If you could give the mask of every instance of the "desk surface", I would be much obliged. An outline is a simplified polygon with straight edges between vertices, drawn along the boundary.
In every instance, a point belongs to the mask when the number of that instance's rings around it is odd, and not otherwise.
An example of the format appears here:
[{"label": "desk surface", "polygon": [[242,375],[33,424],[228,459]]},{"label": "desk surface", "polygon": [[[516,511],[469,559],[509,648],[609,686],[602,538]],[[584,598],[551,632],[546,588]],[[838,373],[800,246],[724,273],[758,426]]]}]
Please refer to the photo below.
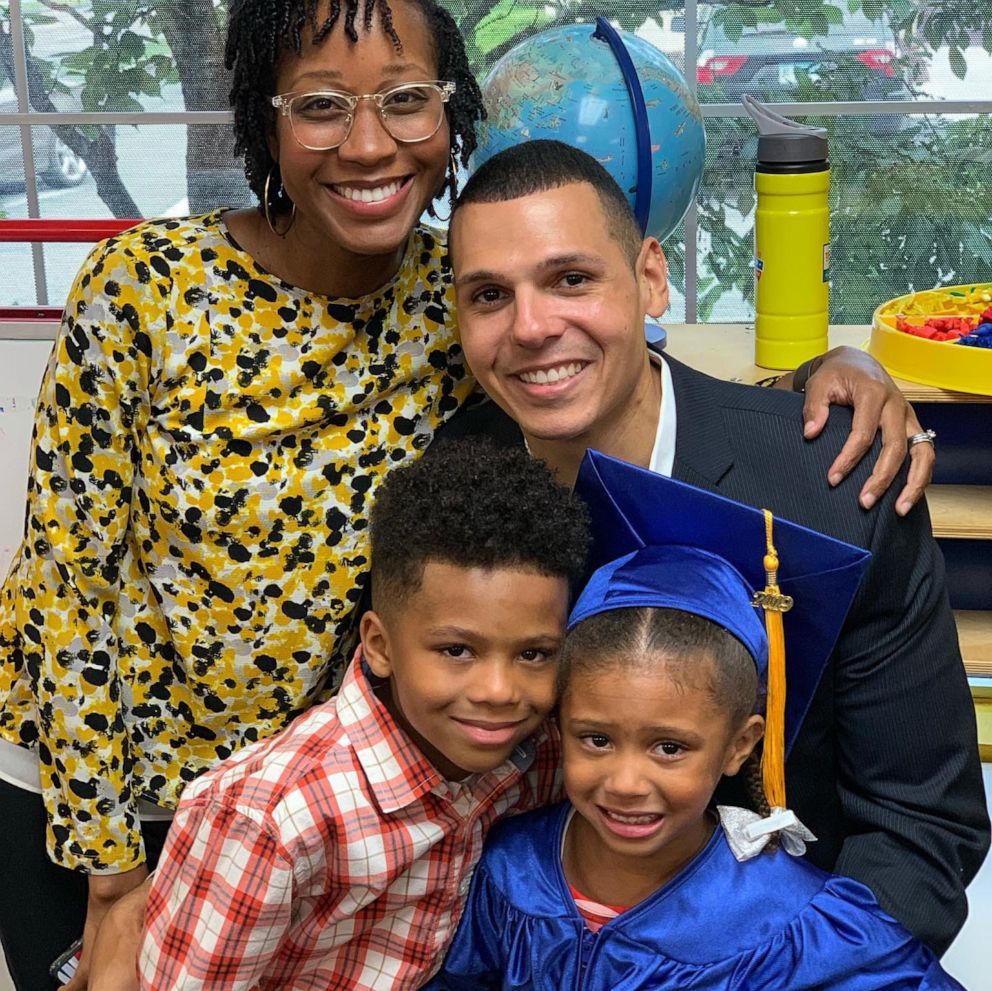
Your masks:
[{"label": "desk surface", "polygon": [[[749,324],[663,324],[669,335],[667,349],[677,358],[694,368],[720,378],[751,383],[776,373],[754,365],[754,326]],[[992,403],[992,397],[937,388],[903,380],[896,380],[907,399],[913,402],[947,402]],[[865,349],[871,330],[865,325],[834,325],[829,328],[830,346],[847,345]]]}]

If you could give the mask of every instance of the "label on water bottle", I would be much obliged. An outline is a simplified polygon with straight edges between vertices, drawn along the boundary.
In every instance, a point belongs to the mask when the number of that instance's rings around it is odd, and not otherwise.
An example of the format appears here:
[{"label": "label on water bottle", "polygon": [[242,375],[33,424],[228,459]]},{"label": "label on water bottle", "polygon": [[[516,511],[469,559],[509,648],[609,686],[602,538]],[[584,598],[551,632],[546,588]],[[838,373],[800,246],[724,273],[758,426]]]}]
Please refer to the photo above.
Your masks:
[{"label": "label on water bottle", "polygon": [[759,257],[754,257],[754,273],[756,281],[760,280],[764,266],[764,261]]},{"label": "label on water bottle", "polygon": [[822,281],[826,283],[830,281],[831,275],[830,271],[831,257],[830,243],[827,243],[823,245]]}]

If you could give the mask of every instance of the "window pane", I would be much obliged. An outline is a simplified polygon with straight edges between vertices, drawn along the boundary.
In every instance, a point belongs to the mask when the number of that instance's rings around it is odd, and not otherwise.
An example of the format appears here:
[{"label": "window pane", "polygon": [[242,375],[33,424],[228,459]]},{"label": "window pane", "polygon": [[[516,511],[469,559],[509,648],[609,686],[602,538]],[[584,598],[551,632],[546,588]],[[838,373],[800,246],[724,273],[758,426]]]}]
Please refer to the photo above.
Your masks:
[{"label": "window pane", "polygon": [[[867,323],[875,306],[895,296],[941,284],[992,281],[992,161],[992,119],[985,115],[897,115],[807,119],[808,123],[829,129],[831,168],[831,322],[836,323]],[[754,215],[753,172],[757,138],[750,123],[739,119],[708,120],[708,162],[701,195],[699,268],[701,316],[721,323],[753,320],[752,238]]]},{"label": "window pane", "polygon": [[637,28],[635,33],[652,44],[660,50],[675,64],[679,71],[684,73],[685,57],[685,12],[684,5],[675,5],[674,9],[661,11],[649,17]]},{"label": "window pane", "polygon": [[907,19],[905,4],[882,3],[871,16],[843,5],[824,7],[819,0],[797,0],[792,18],[785,18],[786,5],[770,4],[712,3],[699,5],[698,57],[696,70],[700,102],[737,102],[743,94],[778,102],[918,100],[925,99],[971,99],[992,92],[992,59],[982,46],[980,32],[965,32],[959,50],[944,42],[958,33],[948,26],[942,33],[928,26],[930,15],[924,7]]},{"label": "window pane", "polygon": [[46,80],[45,91],[71,93],[79,110],[137,112],[143,110],[227,110],[228,80],[223,64],[224,27],[227,3],[182,4],[140,5],[96,3],[86,0],[72,5],[24,4],[30,71],[39,73]]},{"label": "window pane", "polygon": [[61,305],[65,302],[77,273],[93,247],[92,243],[44,244],[44,252],[46,276],[50,305]]},{"label": "window pane", "polygon": [[[241,206],[249,196],[240,165],[229,156],[221,168],[196,170],[187,182],[187,143],[191,135],[202,147],[215,145],[229,151],[231,140],[227,125],[177,125],[119,125],[101,128],[101,144],[96,144],[85,166],[76,159],[66,166],[67,150],[49,128],[36,128],[35,144],[39,175],[45,187],[40,193],[42,217],[90,217],[178,215],[189,212],[205,212],[218,206]],[[104,188],[99,191],[94,177],[99,177]],[[93,127],[84,132],[91,137],[97,133]],[[194,202],[188,200],[192,189]]]},{"label": "window pane", "polygon": [[[30,307],[43,304],[35,280],[32,246],[27,243],[0,243],[0,306]],[[71,243],[67,244],[45,244],[42,249],[44,260],[49,306],[60,306],[64,303],[76,274],[93,245]]]},{"label": "window pane", "polygon": [[912,99],[907,63],[919,56],[915,49],[904,47],[886,16],[871,20],[862,13],[844,10],[837,23],[815,23],[799,18],[791,23],[779,19],[775,6],[748,8],[735,4],[709,4],[700,6],[698,39],[699,49],[696,72],[701,102],[738,102],[743,94],[776,101]]},{"label": "window pane", "polygon": [[[0,242],[0,306],[27,305],[37,305],[37,299],[30,247],[28,244]],[[0,220],[27,215],[24,206],[23,159],[20,139],[20,127],[0,126]]]},{"label": "window pane", "polygon": [[6,74],[3,65],[0,63],[0,115],[10,113],[14,113],[18,111],[17,97],[13,82]]},{"label": "window pane", "polygon": [[37,306],[39,299],[36,287],[30,246],[26,244],[0,242],[0,306]]}]

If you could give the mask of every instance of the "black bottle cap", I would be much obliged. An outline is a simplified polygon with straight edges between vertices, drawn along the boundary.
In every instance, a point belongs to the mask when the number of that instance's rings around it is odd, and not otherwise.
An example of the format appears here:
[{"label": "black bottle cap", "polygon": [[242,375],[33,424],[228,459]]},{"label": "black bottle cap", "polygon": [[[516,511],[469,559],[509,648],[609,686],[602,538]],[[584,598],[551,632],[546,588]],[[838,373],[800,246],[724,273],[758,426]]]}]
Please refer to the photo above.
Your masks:
[{"label": "black bottle cap", "polygon": [[806,163],[817,163],[826,162],[828,157],[828,143],[825,134],[812,132],[765,133],[759,135],[757,158],[759,163],[770,165],[800,165]]}]

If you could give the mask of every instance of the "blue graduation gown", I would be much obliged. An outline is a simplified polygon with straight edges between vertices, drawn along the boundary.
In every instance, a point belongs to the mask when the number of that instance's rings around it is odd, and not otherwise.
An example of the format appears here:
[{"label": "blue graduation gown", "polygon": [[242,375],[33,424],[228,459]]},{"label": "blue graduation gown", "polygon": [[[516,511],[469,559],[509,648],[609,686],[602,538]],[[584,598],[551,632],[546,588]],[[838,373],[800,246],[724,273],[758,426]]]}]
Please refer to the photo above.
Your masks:
[{"label": "blue graduation gown", "polygon": [[664,887],[593,934],[587,929],[568,890],[559,854],[570,807],[566,802],[502,822],[492,831],[474,878],[466,910],[441,972],[425,987],[431,991],[479,991],[497,988],[516,991],[600,991],[731,989],[735,991],[802,991],[806,989],[963,991],[960,984],[944,972],[934,954],[880,908],[870,890],[859,882],[827,873],[780,850],[739,864],[719,827],[699,855]]}]

